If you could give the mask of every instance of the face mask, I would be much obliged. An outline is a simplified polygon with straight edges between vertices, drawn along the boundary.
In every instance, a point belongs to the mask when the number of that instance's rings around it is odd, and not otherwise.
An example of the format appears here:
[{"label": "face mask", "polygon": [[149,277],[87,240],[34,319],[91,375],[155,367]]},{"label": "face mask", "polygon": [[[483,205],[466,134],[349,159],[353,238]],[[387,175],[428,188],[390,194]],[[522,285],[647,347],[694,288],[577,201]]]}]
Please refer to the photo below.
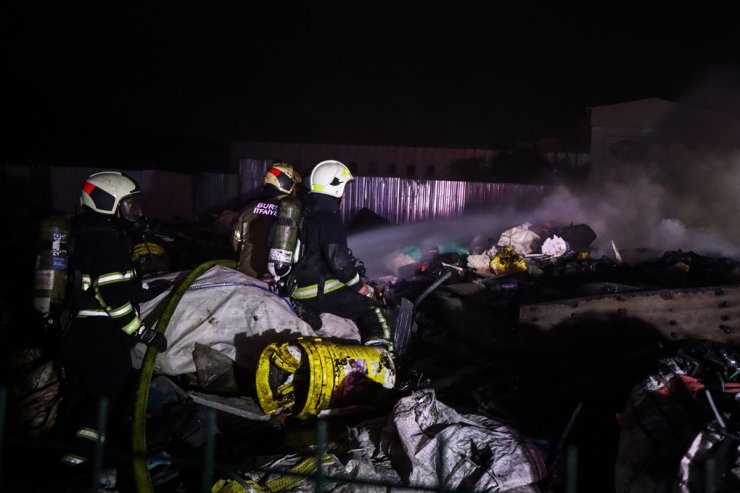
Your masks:
[{"label": "face mask", "polygon": [[143,216],[143,210],[141,204],[141,197],[138,195],[133,196],[122,199],[119,205],[119,213],[121,218],[133,222],[137,222],[141,220]]}]

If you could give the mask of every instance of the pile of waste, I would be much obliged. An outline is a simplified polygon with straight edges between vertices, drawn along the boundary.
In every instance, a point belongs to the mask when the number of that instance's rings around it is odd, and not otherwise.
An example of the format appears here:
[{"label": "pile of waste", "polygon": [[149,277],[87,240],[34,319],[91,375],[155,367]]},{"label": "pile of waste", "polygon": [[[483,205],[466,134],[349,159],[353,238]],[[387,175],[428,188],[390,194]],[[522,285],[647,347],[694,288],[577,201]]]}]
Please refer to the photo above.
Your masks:
[{"label": "pile of waste", "polygon": [[[323,313],[321,328],[315,331],[291,302],[270,291],[267,285],[217,261],[181,270],[152,269],[148,280],[170,282],[172,287],[140,307],[145,323],[166,332],[169,351],[156,355],[141,344],[131,349],[142,392],[137,397],[144,452],[151,458],[143,464],[145,486],[153,491],[203,491],[202,456],[211,449],[216,465],[208,488],[215,493],[261,492],[344,491],[408,491],[412,488],[436,490],[556,493],[578,483],[578,491],[698,491],[710,484],[716,492],[740,489],[739,440],[740,351],[736,347],[740,316],[740,272],[736,261],[673,250],[656,257],[613,247],[612,255],[595,258],[590,248],[597,235],[588,225],[551,223],[515,225],[494,238],[478,237],[468,246],[449,241],[430,250],[411,245],[384,257],[388,275],[370,281],[374,297],[394,328],[394,351],[360,345],[359,332],[353,322]],[[51,433],[60,396],[53,360],[41,346],[16,351],[6,364],[13,376],[10,395],[19,429],[32,438]],[[199,262],[206,251],[193,254],[193,245],[206,245],[160,231],[155,242],[180,241]]]}]

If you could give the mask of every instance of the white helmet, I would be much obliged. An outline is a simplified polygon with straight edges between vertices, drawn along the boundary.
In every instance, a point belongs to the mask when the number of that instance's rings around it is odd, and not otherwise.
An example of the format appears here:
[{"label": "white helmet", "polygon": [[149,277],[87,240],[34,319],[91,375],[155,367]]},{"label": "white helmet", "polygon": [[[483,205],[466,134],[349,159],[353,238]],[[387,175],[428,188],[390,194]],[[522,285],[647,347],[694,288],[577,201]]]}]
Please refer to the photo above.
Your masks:
[{"label": "white helmet", "polygon": [[311,173],[309,181],[310,188],[309,193],[318,193],[328,195],[339,198],[343,197],[345,185],[355,179],[347,166],[340,162],[335,160],[327,160],[319,163],[315,166]]},{"label": "white helmet", "polygon": [[137,199],[142,193],[135,181],[129,177],[117,171],[104,171],[91,175],[82,186],[81,204],[101,214],[113,216],[121,205],[121,215],[127,219],[134,219],[141,216],[141,210]]}]

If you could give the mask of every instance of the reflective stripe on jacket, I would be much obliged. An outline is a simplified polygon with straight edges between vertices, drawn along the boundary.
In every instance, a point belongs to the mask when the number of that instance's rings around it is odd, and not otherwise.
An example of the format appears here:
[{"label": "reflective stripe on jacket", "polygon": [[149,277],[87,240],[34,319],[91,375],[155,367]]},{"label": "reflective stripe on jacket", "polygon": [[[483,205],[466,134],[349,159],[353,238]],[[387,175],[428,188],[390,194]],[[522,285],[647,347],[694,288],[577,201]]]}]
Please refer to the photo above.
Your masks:
[{"label": "reflective stripe on jacket", "polygon": [[[295,288],[291,295],[295,299],[310,299],[318,296],[319,290],[319,285],[317,284],[306,286],[300,286]],[[325,280],[322,292],[326,294],[346,286],[353,286],[357,284],[360,279],[358,274],[349,282],[345,284],[335,279],[329,279]]]},{"label": "reflective stripe on jacket", "polygon": [[139,289],[139,281],[136,276],[130,254],[130,245],[126,233],[116,219],[89,212],[76,217],[73,223],[73,267],[81,273],[81,294],[76,318],[97,317],[106,317],[112,320],[115,326],[128,334],[133,334],[143,325],[134,304],[134,295]]},{"label": "reflective stripe on jacket", "polygon": [[305,202],[301,235],[303,246],[302,258],[296,265],[296,287],[291,296],[296,299],[307,299],[315,297],[320,293],[330,293],[345,286],[357,289],[362,286],[359,273],[355,267],[355,260],[348,248],[346,233],[339,212],[339,201],[334,197],[318,194],[310,194]]},{"label": "reflective stripe on jacket", "polygon": [[236,269],[254,278],[259,279],[269,276],[267,265],[269,248],[268,244],[270,229],[277,217],[280,200],[286,195],[266,195],[261,198],[246,204],[238,216],[233,229],[231,241],[234,250],[238,256]]}]

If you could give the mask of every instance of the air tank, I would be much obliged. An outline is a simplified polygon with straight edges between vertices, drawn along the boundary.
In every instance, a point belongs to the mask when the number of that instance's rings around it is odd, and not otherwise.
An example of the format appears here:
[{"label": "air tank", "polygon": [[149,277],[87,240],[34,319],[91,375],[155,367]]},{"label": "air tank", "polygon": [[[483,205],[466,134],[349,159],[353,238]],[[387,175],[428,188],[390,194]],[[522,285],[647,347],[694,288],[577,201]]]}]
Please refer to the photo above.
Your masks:
[{"label": "air tank", "polygon": [[34,274],[34,293],[32,301],[34,309],[44,315],[49,315],[51,311],[62,307],[65,301],[69,255],[70,224],[67,218],[63,216],[50,216],[41,221],[38,231],[38,249]]},{"label": "air tank", "polygon": [[281,278],[289,273],[294,260],[298,243],[298,234],[301,215],[301,204],[296,198],[289,196],[282,199],[279,204],[278,215],[270,230],[268,258],[268,271],[276,278]]}]

